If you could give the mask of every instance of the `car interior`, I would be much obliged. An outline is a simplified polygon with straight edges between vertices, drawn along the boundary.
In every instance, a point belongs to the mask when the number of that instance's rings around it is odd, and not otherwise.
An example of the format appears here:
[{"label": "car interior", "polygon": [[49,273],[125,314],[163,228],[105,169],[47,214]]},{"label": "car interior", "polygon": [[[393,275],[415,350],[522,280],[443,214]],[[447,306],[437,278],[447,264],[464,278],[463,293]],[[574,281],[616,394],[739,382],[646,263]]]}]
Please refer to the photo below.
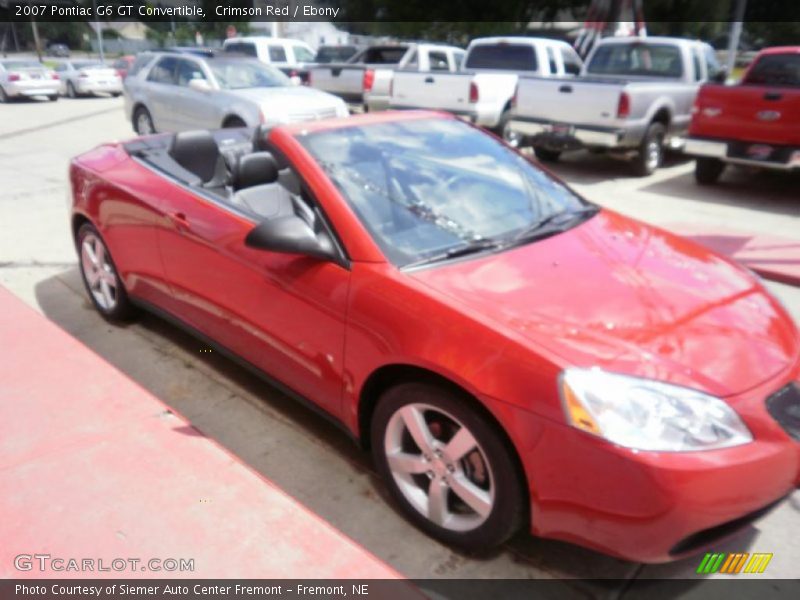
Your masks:
[{"label": "car interior", "polygon": [[200,195],[235,209],[259,222],[294,214],[304,219],[316,233],[322,225],[316,215],[313,202],[303,188],[297,175],[280,152],[267,141],[268,128],[260,127],[254,129],[225,129],[214,132],[202,130],[181,132],[154,136],[133,141],[123,145],[127,152],[152,168],[191,188]]}]

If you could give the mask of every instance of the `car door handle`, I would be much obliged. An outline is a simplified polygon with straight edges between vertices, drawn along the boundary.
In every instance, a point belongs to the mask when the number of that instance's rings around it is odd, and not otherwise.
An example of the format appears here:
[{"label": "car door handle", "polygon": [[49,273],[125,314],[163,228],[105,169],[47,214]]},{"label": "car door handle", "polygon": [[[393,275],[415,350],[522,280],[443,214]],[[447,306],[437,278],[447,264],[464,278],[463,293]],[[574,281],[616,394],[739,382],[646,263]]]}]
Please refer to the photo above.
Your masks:
[{"label": "car door handle", "polygon": [[170,219],[175,226],[177,230],[183,231],[188,230],[189,224],[185,213],[181,212],[173,212],[168,215]]},{"label": "car door handle", "polygon": [[424,79],[425,84],[426,83],[434,83],[434,78],[430,76],[429,76]]},{"label": "car door handle", "polygon": [[571,85],[561,85],[563,86],[559,87],[559,92],[564,93],[572,93],[573,89]]}]

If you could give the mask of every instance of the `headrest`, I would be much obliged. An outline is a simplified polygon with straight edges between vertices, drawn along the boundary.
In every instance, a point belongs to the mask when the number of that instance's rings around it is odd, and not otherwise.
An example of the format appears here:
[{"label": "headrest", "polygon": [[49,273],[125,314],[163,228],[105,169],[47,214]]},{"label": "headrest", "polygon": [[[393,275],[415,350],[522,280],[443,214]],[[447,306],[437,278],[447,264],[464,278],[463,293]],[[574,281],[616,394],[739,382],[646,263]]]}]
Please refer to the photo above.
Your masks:
[{"label": "headrest", "polygon": [[274,183],[278,178],[278,168],[275,160],[272,154],[268,152],[255,152],[250,154],[246,154],[240,157],[234,172],[233,186],[236,190],[254,186]]},{"label": "headrest", "polygon": [[169,152],[170,156],[184,168],[198,176],[204,182],[208,182],[215,176],[220,154],[217,144],[213,137],[208,131],[199,130],[180,132],[175,134],[170,145]]}]

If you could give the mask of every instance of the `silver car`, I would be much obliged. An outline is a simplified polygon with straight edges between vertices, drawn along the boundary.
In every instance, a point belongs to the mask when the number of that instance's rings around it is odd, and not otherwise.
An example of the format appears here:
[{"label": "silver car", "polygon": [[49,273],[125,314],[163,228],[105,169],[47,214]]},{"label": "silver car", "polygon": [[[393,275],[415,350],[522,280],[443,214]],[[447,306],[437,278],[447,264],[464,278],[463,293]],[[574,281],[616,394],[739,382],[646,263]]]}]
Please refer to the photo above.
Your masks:
[{"label": "silver car", "polygon": [[54,72],[35,60],[23,59],[5,59],[0,61],[0,104],[15,98],[24,97],[45,96],[54,101],[58,100],[59,84],[58,76]]},{"label": "silver car", "polygon": [[126,116],[131,120],[134,130],[141,135],[161,131],[179,131],[197,129],[216,129],[222,127],[238,127],[295,122],[349,116],[345,102],[335,96],[307,87],[292,85],[290,79],[278,70],[250,58],[224,56],[197,56],[175,53],[149,53],[139,56],[124,82]]},{"label": "silver car", "polygon": [[108,93],[115,97],[122,94],[122,80],[115,69],[97,60],[68,60],[58,64],[55,69],[61,80],[61,93],[71,98],[87,95],[94,95],[98,93]]}]

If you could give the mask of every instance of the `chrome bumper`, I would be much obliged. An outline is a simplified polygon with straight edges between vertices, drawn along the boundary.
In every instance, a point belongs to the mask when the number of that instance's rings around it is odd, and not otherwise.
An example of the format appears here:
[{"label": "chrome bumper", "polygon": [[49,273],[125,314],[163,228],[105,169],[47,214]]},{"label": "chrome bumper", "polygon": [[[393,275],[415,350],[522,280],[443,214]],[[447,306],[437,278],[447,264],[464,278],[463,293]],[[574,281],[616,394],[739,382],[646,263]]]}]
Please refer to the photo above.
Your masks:
[{"label": "chrome bumper", "polygon": [[554,130],[552,124],[537,123],[512,119],[509,123],[509,126],[512,131],[521,135],[531,137],[551,135],[562,136],[576,140],[582,144],[588,146],[613,148],[620,145],[621,135],[615,132],[593,130],[577,127],[571,127],[567,133],[560,133]]},{"label": "chrome bumper", "polygon": [[715,141],[692,138],[688,138],[685,143],[684,152],[690,156],[713,158],[721,160],[728,163],[747,166],[780,170],[787,170],[800,169],[800,149],[793,151],[786,162],[749,159],[729,156],[729,150],[728,143]]}]

